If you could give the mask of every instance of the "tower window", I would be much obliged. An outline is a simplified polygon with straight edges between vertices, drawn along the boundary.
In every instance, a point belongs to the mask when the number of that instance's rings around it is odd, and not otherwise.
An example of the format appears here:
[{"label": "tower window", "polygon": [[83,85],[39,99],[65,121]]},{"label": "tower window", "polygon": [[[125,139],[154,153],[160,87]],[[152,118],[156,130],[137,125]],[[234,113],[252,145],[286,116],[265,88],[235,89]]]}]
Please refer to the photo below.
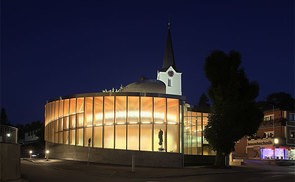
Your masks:
[{"label": "tower window", "polygon": [[171,87],[171,79],[168,79],[168,86]]}]

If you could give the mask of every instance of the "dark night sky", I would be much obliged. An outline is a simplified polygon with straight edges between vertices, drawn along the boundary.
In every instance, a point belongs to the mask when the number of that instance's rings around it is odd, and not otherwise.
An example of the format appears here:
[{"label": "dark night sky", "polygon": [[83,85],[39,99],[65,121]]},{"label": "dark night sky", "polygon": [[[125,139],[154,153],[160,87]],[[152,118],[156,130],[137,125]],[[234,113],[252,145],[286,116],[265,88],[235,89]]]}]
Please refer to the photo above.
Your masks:
[{"label": "dark night sky", "polygon": [[212,50],[218,49],[227,52],[233,49],[242,53],[242,64],[249,79],[258,81],[260,88],[259,100],[264,99],[268,94],[281,91],[289,93],[294,97],[294,4],[292,0],[276,1],[269,0],[221,1],[174,0],[162,1],[126,1],[88,1],[84,0],[78,1],[71,0],[65,1],[1,0],[1,100],[0,105],[6,109],[9,120],[13,123],[26,123],[37,120],[44,120],[44,106],[47,100],[55,97],[73,94],[91,92],[99,92],[104,89],[119,88],[121,84],[126,85],[136,80],[143,75],[150,78],[156,78],[157,69],[161,67],[163,58],[167,31],[167,23],[168,17],[172,17],[171,32],[177,69],[183,73],[183,93],[187,98],[187,103],[196,104],[201,93],[206,91],[209,83],[205,76],[203,69],[205,57],[209,55]]}]

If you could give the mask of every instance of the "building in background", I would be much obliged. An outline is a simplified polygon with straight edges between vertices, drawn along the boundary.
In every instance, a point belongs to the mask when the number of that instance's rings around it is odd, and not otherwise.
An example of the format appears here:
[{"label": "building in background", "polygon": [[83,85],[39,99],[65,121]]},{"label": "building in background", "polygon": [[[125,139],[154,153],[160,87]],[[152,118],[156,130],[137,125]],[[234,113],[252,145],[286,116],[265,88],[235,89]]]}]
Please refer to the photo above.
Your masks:
[{"label": "building in background", "polygon": [[168,33],[165,52],[162,69],[157,72],[157,80],[143,78],[122,88],[117,92],[88,93],[71,95],[52,99],[45,105],[45,133],[46,149],[50,151],[50,157],[74,160],[78,160],[127,165],[131,164],[131,158],[135,155],[136,165],[162,167],[184,167],[184,156],[194,156],[197,160],[199,155],[203,157],[216,154],[208,148],[208,142],[204,139],[203,132],[208,120],[208,113],[193,111],[188,103],[187,105],[181,90],[181,73],[176,70],[171,38],[170,25],[168,25]]},{"label": "building in background", "polygon": [[237,156],[244,157],[251,159],[275,160],[295,160],[295,112],[278,109],[271,110],[266,110],[264,113],[264,120],[261,124],[256,134],[250,137],[245,137],[240,140],[236,145],[234,154]]}]

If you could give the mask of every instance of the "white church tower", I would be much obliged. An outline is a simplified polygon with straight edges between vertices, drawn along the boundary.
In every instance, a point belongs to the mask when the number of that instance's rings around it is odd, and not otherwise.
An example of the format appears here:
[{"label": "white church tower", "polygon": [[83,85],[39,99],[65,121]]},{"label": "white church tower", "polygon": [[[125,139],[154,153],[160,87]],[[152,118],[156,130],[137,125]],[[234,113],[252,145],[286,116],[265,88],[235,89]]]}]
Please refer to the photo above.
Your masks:
[{"label": "white church tower", "polygon": [[176,69],[172,44],[170,29],[170,22],[168,22],[168,33],[166,43],[165,54],[164,56],[162,69],[158,70],[157,75],[157,80],[159,80],[165,83],[166,87],[166,94],[181,95],[182,95],[182,88],[181,79],[182,73],[176,70]]}]

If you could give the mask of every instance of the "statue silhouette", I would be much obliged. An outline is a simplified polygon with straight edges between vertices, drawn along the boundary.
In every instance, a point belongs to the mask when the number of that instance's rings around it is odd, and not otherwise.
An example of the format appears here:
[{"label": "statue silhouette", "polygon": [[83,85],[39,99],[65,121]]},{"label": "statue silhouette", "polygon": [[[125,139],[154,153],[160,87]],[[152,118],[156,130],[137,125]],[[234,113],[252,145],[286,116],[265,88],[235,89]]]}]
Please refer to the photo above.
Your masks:
[{"label": "statue silhouette", "polygon": [[158,134],[159,141],[159,145],[161,145],[162,147],[163,141],[163,132],[160,128],[160,130]]}]

